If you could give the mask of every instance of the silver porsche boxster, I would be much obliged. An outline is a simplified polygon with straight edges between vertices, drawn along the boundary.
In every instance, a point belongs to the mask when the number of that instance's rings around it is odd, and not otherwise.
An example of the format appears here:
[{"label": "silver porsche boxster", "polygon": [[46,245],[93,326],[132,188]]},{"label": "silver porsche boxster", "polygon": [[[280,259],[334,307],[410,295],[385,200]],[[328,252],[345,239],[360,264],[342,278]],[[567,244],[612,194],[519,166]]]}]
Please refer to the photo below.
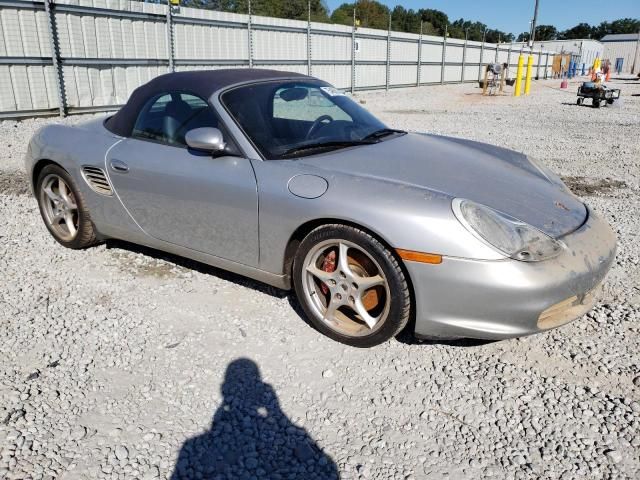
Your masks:
[{"label": "silver porsche boxster", "polygon": [[517,152],[473,141],[390,129],[342,92],[323,81],[303,75],[257,68],[173,73],[161,76],[135,90],[127,103],[116,114],[74,126],[48,125],[36,133],[29,144],[26,164],[46,227],[58,242],[69,248],[84,248],[109,238],[121,239],[187,257],[285,289],[294,288],[306,316],[319,331],[338,341],[363,348],[383,343],[409,325],[418,337],[499,339],[536,333],[564,324],[586,313],[594,303],[597,291],[613,261],[616,248],[615,236],[607,223],[569,191],[556,175]]}]

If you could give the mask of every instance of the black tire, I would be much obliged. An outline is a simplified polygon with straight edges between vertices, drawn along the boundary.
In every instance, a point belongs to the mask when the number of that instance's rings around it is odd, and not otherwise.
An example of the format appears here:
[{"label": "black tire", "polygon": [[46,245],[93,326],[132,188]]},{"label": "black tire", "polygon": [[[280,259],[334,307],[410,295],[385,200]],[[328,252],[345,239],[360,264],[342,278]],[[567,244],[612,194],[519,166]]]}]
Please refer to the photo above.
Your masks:
[{"label": "black tire", "polygon": [[581,98],[578,98],[576,103],[578,104],[576,105],[582,105],[583,103],[583,98],[579,97]]},{"label": "black tire", "polygon": [[[83,249],[95,245],[97,241],[95,229],[93,224],[83,196],[70,175],[61,167],[55,164],[49,164],[42,169],[37,178],[35,191],[41,215],[47,228],[56,241],[67,248],[76,249]],[[44,180],[51,175],[56,175],[62,178],[73,194],[74,199],[77,206],[77,232],[72,240],[66,240],[60,236],[50,224],[46,216],[41,193]]]},{"label": "black tire", "polygon": [[[378,240],[367,232],[357,228],[340,224],[329,224],[317,228],[310,232],[304,239],[297,250],[293,264],[293,275],[294,287],[299,301],[308,319],[315,328],[328,337],[345,344],[362,348],[372,347],[383,343],[394,337],[404,329],[411,316],[411,294],[407,279],[398,259]],[[354,244],[373,258],[382,271],[382,276],[386,279],[389,291],[389,298],[384,299],[388,304],[388,310],[386,315],[370,334],[355,336],[346,335],[333,329],[318,316],[306,295],[303,283],[306,272],[304,264],[308,254],[315,246],[330,240],[343,240]]]},{"label": "black tire", "polygon": [[593,101],[592,106],[595,108],[600,108],[600,100],[594,98]]}]

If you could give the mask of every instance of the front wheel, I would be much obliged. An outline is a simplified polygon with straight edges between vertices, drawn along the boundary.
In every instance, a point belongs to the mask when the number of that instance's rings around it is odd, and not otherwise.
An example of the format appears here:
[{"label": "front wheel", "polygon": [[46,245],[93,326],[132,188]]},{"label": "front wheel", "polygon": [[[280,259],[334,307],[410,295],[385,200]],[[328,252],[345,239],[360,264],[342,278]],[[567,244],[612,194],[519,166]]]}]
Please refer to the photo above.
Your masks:
[{"label": "front wheel", "polygon": [[70,175],[61,167],[52,164],[44,167],[38,176],[36,184],[36,192],[41,215],[48,229],[52,235],[59,243],[68,248],[79,249],[88,247],[96,243],[96,237],[94,228],[83,198]]},{"label": "front wheel", "polygon": [[357,228],[338,224],[320,226],[308,234],[301,244],[294,259],[293,276],[296,293],[304,311],[311,322],[320,332],[339,342],[358,347],[371,347],[385,342],[399,333],[407,324],[411,311],[411,300],[407,279],[396,257],[380,242],[369,234]]}]

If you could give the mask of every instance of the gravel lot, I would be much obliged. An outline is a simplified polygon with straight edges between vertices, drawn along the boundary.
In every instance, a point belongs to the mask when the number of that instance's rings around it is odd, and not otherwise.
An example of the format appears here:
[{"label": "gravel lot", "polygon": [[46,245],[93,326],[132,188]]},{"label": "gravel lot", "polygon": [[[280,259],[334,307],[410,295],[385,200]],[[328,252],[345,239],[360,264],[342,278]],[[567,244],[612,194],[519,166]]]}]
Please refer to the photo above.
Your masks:
[{"label": "gravel lot", "polygon": [[[391,126],[470,138],[524,151],[564,176],[573,189],[611,222],[619,237],[619,254],[604,289],[604,298],[589,315],[561,329],[533,337],[481,344],[477,342],[419,343],[406,336],[371,350],[352,349],[324,338],[301,320],[293,295],[195,263],[114,242],[81,252],[62,249],[47,233],[23,177],[21,156],[34,129],[56,118],[0,123],[0,336],[0,478],[19,479],[152,478],[364,478],[393,479],[524,478],[597,479],[640,478],[640,142],[640,81],[614,80],[623,90],[622,105],[598,110],[575,105],[575,83],[563,92],[557,80],[535,82],[530,98],[482,97],[474,85],[453,85],[357,94],[358,99]],[[71,117],[64,122],[77,122],[87,117]]]}]

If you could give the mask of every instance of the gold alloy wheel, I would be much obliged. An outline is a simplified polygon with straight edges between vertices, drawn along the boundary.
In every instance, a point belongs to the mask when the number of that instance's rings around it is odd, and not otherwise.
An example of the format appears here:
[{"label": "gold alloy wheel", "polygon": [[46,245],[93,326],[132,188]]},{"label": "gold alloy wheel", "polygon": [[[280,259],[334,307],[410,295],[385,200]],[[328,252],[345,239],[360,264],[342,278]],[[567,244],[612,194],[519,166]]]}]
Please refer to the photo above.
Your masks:
[{"label": "gold alloy wheel", "polygon": [[378,330],[384,323],[389,313],[390,295],[388,283],[383,270],[373,257],[356,244],[345,240],[329,240],[316,244],[308,253],[304,261],[303,282],[304,293],[316,317],[339,334],[354,337],[369,335]]},{"label": "gold alloy wheel", "polygon": [[63,241],[69,242],[75,239],[78,233],[79,225],[79,214],[77,205],[74,194],[63,178],[53,173],[46,176],[41,184],[40,193],[40,201],[45,218],[47,222],[57,237]]}]

